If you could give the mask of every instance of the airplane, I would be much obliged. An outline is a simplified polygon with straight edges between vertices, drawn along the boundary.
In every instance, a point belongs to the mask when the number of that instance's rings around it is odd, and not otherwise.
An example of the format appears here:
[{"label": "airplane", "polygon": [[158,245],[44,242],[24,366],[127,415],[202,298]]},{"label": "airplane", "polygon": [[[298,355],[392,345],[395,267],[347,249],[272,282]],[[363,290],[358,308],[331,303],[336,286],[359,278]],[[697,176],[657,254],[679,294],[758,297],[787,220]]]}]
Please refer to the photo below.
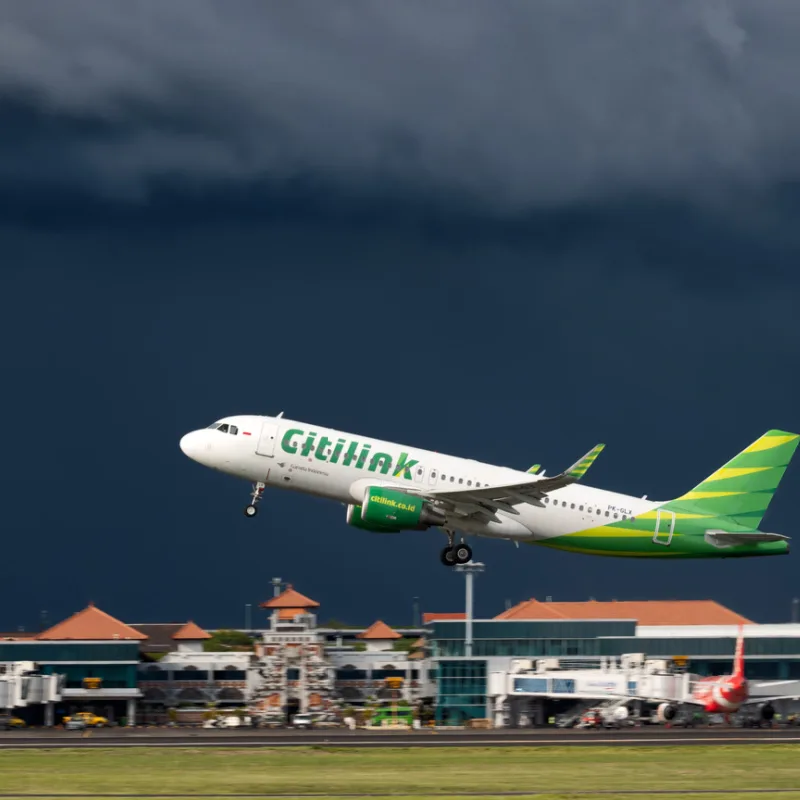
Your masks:
[{"label": "airplane", "polygon": [[657,709],[657,718],[664,723],[674,721],[681,705],[702,707],[705,712],[713,714],[724,714],[727,721],[729,715],[749,705],[760,704],[759,718],[764,721],[771,721],[776,713],[771,702],[785,696],[777,696],[766,698],[750,697],[750,685],[745,677],[744,656],[744,641],[743,626],[740,625],[736,644],[733,673],[726,675],[705,677],[696,682],[692,691],[691,697],[680,702],[671,701],[661,702]]},{"label": "airplane", "polygon": [[490,537],[594,555],[657,558],[703,558],[781,555],[789,553],[789,536],[759,530],[760,522],[797,447],[800,435],[771,429],[690,491],[675,499],[659,502],[591,487],[580,481],[605,446],[600,443],[565,471],[550,477],[536,465],[526,472],[283,418],[282,412],[276,416],[244,415],[225,417],[204,428],[186,433],[179,442],[183,454],[204,466],[254,483],[250,502],[244,510],[247,517],[255,517],[265,488],[276,487],[339,501],[346,506],[346,522],[359,529],[384,534],[439,528],[449,540],[440,557],[446,567],[468,563],[473,556],[464,536]]}]

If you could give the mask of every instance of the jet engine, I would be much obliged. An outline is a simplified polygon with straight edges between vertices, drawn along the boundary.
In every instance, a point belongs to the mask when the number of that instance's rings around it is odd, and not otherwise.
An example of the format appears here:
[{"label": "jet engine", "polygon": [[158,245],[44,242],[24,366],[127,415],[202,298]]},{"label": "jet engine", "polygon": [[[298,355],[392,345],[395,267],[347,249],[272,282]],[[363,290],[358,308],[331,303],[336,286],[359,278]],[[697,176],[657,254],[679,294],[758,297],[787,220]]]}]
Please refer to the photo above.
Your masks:
[{"label": "jet engine", "polygon": [[346,520],[348,524],[357,528],[375,533],[399,533],[401,529],[396,527],[381,525],[374,523],[365,522],[361,517],[362,505],[347,504]]},{"label": "jet engine", "polygon": [[775,710],[773,706],[767,701],[760,709],[760,718],[764,721],[770,722],[774,718],[775,714]]},{"label": "jet engine", "polygon": [[421,497],[388,487],[371,486],[366,489],[362,505],[347,505],[347,523],[356,527],[378,533],[394,533],[404,530],[424,530],[432,526],[444,525],[446,520],[445,515],[432,507]]},{"label": "jet engine", "polygon": [[666,702],[659,704],[657,711],[657,717],[660,722],[670,722],[675,719],[677,712],[677,707],[673,704]]},{"label": "jet engine", "polygon": [[622,722],[628,719],[630,715],[630,711],[626,705],[622,705],[617,707],[613,712],[612,717],[616,722]]}]

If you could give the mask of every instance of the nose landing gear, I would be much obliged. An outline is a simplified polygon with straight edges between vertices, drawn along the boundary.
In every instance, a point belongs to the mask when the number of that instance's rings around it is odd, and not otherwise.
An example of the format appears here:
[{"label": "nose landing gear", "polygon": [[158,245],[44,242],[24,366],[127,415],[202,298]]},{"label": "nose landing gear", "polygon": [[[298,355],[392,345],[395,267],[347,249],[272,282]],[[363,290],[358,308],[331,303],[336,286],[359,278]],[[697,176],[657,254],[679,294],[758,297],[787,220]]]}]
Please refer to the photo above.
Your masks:
[{"label": "nose landing gear", "polygon": [[460,564],[465,564],[472,560],[472,548],[462,540],[459,544],[455,545],[454,542],[455,535],[454,531],[446,529],[446,533],[448,537],[448,546],[443,549],[440,555],[440,559],[443,565],[451,567]]},{"label": "nose landing gear", "polygon": [[245,507],[244,514],[248,517],[255,517],[258,511],[257,505],[260,501],[266,484],[262,482],[256,482],[253,486],[253,491],[251,495],[251,503]]}]

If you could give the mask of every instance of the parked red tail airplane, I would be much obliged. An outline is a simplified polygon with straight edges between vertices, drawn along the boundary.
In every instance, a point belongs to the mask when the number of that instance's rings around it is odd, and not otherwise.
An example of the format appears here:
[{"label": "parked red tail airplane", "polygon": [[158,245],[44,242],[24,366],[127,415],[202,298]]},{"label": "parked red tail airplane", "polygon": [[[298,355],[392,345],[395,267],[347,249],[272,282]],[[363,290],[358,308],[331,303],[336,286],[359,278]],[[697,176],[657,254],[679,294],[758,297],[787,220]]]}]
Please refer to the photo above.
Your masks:
[{"label": "parked red tail airplane", "polygon": [[[707,713],[718,713],[728,715],[736,712],[746,705],[761,703],[760,716],[762,720],[769,721],[775,716],[774,708],[769,701],[778,697],[750,698],[749,685],[745,675],[743,626],[740,624],[736,646],[733,672],[727,675],[713,676],[700,679],[695,685],[691,697],[680,704],[702,706]],[[659,705],[657,714],[660,720],[668,722],[674,719],[677,713],[679,704],[664,702]]]},{"label": "parked red tail airplane", "polygon": [[744,672],[744,646],[743,627],[740,626],[736,646],[733,672],[729,675],[713,676],[701,679],[696,685],[693,692],[693,698],[709,713],[734,713],[749,699],[749,687]]}]

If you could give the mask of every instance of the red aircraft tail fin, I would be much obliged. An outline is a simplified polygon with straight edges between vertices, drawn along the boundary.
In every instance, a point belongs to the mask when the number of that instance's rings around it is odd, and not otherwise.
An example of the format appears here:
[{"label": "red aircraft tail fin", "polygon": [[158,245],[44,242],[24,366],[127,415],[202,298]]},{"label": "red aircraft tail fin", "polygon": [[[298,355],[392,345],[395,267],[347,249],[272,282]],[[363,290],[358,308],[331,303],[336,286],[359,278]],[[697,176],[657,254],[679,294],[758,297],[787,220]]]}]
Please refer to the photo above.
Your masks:
[{"label": "red aircraft tail fin", "polygon": [[734,661],[733,677],[744,678],[744,639],[743,626],[741,623],[739,626]]}]

